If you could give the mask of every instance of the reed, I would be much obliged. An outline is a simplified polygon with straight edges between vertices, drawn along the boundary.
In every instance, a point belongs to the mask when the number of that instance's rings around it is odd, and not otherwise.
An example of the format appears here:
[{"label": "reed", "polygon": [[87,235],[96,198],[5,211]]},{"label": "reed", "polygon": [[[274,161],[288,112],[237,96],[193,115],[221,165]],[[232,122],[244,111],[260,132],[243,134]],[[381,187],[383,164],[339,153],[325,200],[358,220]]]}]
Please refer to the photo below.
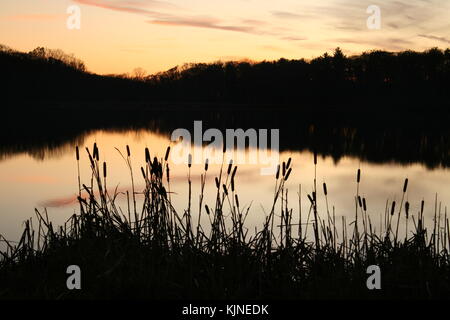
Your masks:
[{"label": "reed", "polygon": [[[129,146],[123,157],[129,169],[132,183],[131,189],[126,192],[127,212],[123,212],[116,202],[120,195],[117,191],[107,192],[108,167],[106,161],[100,162],[98,146],[86,150],[92,172],[90,185],[79,183],[79,213],[71,216],[62,227],[54,228],[46,212],[36,210],[37,226],[36,232],[31,219],[25,222],[23,234],[17,244],[0,237],[6,248],[0,255],[0,298],[24,297],[33,298],[121,298],[215,299],[264,298],[268,299],[337,298],[441,298],[450,296],[450,229],[446,209],[441,213],[436,201],[431,238],[425,223],[425,202],[421,202],[416,214],[407,199],[404,206],[406,222],[404,241],[398,238],[399,216],[392,241],[392,220],[396,212],[396,201],[386,205],[384,226],[376,234],[368,213],[367,198],[360,195],[359,187],[361,171],[357,171],[356,212],[355,221],[348,224],[345,215],[341,219],[341,231],[337,228],[335,208],[330,212],[328,200],[330,188],[323,182],[327,219],[320,220],[317,204],[319,196],[315,186],[312,192],[306,195],[310,205],[306,221],[302,221],[302,194],[300,185],[298,190],[299,208],[297,224],[289,204],[289,191],[285,184],[293,173],[290,159],[279,166],[274,181],[275,186],[272,207],[260,227],[251,232],[245,223],[251,206],[243,204],[238,194],[237,167],[230,162],[213,178],[216,194],[215,203],[205,203],[204,192],[208,188],[209,160],[205,162],[200,178],[199,209],[196,224],[192,221],[191,200],[192,195],[191,180],[192,157],[188,156],[188,206],[181,216],[171,202],[168,156],[170,147],[159,161],[156,156],[151,160],[149,150],[145,150],[145,164],[140,169],[143,181],[142,200],[137,201]],[[83,291],[68,291],[65,287],[65,267],[77,263],[83,270]],[[378,264],[382,271],[383,291],[368,291],[365,285],[367,265]],[[360,212],[364,228],[359,231],[357,221]],[[313,236],[308,235],[308,224],[313,224]],[[406,195],[408,180],[404,180],[403,195]],[[414,229],[408,230],[409,218],[413,221]],[[80,161],[79,151],[76,147],[76,162]],[[202,208],[206,211],[207,222],[202,217]],[[317,164],[317,154],[314,158],[315,171]],[[398,209],[402,212],[403,198]],[[134,205],[130,206],[130,192]],[[298,226],[297,236],[292,230]]]}]

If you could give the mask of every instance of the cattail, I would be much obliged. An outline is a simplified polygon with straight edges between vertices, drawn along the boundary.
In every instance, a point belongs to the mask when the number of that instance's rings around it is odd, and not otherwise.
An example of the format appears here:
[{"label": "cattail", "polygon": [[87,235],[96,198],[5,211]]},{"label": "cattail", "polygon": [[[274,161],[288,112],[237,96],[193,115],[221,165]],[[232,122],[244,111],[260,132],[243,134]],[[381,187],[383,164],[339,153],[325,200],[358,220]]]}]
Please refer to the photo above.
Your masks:
[{"label": "cattail", "polygon": [[231,179],[234,180],[235,175],[237,170],[237,166],[235,166],[232,173]]},{"label": "cattail", "polygon": [[235,179],[232,179],[231,182],[231,189],[233,193],[235,188],[234,185],[235,187],[234,180]]},{"label": "cattail", "polygon": [[284,161],[282,164],[282,176],[284,177],[286,174],[286,164]]},{"label": "cattail", "polygon": [[279,179],[280,169],[280,165],[278,163],[277,167],[276,178],[277,181]]},{"label": "cattail", "polygon": [[223,184],[223,188],[225,195],[228,195],[228,190],[225,184]]},{"label": "cattail", "polygon": [[146,176],[145,171],[143,167],[141,167],[141,172],[145,180]]},{"label": "cattail", "polygon": [[291,159],[292,161],[291,157],[290,157],[287,162],[286,167],[289,168],[291,163]]},{"label": "cattail", "polygon": [[127,155],[129,158],[131,154],[130,150],[129,145],[126,145]]},{"label": "cattail", "polygon": [[362,201],[360,196],[358,196],[358,202],[360,209],[362,206]]},{"label": "cattail", "polygon": [[106,162],[103,162],[103,175],[105,179],[107,176],[107,167]]},{"label": "cattail", "polygon": [[78,162],[80,158],[79,155],[79,148],[80,147],[76,146],[76,159]]},{"label": "cattail", "polygon": [[423,213],[424,207],[424,200],[422,200],[421,203],[421,215]]},{"label": "cattail", "polygon": [[409,209],[410,205],[408,201],[406,201],[405,205],[405,209],[406,217],[408,220],[409,214]]},{"label": "cattail", "polygon": [[166,150],[165,156],[164,159],[167,163],[167,161],[169,156],[170,150],[170,146],[168,146]]},{"label": "cattail", "polygon": [[148,148],[146,146],[145,151],[145,160],[148,164],[151,160],[150,153]]},{"label": "cattail", "polygon": [[312,204],[314,204],[314,201],[310,195],[308,194],[307,196],[311,203]]},{"label": "cattail", "polygon": [[314,151],[314,165],[317,165],[317,152]]},{"label": "cattail", "polygon": [[216,188],[219,189],[220,188],[220,184],[218,179],[219,178],[215,177]]},{"label": "cattail", "polygon": [[292,168],[288,168],[290,169],[288,170],[284,179],[286,181],[287,181],[289,177],[292,170]]},{"label": "cattail", "polygon": [[239,201],[238,196],[239,195],[235,194],[236,205],[239,209]]},{"label": "cattail", "polygon": [[407,189],[408,183],[408,178],[406,178],[404,184],[403,189],[403,193],[405,193]]},{"label": "cattail", "polygon": [[91,164],[92,166],[94,161],[90,153],[88,148],[86,146],[86,150],[88,154],[88,156]]},{"label": "cattail", "polygon": [[391,216],[395,215],[394,214],[396,202],[394,200],[392,203],[391,212]]},{"label": "cattail", "polygon": [[361,170],[359,169],[358,168],[357,175],[357,183],[360,183],[361,174]]},{"label": "cattail", "polygon": [[206,159],[205,162],[205,173],[208,169],[209,161],[209,159]]},{"label": "cattail", "polygon": [[367,211],[366,200],[367,199],[363,198],[363,210],[366,211]]},{"label": "cattail", "polygon": [[167,181],[170,182],[170,171],[169,166],[167,163],[166,169]]},{"label": "cattail", "polygon": [[314,202],[316,202],[316,192],[314,191],[313,190],[312,195]]},{"label": "cattail", "polygon": [[188,156],[188,167],[191,168],[192,164],[192,156],[190,153]]},{"label": "cattail", "polygon": [[208,205],[205,204],[205,209],[208,215],[210,215],[210,211]]},{"label": "cattail", "polygon": [[94,143],[93,150],[93,158],[97,160],[98,162],[99,158],[99,151],[96,143]]},{"label": "cattail", "polygon": [[324,181],[323,186],[324,195],[327,196],[327,187],[325,182]]},{"label": "cattail", "polygon": [[230,175],[233,163],[233,160],[231,159],[228,165],[227,174],[228,175]]}]

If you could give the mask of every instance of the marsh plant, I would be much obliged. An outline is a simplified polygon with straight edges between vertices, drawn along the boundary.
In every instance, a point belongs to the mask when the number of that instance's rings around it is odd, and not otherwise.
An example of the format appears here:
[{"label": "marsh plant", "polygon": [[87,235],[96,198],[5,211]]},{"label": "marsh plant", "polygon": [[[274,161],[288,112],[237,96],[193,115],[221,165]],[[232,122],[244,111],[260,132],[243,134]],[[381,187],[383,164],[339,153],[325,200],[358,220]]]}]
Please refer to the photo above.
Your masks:
[{"label": "marsh plant", "polygon": [[[291,158],[278,165],[274,179],[273,202],[259,229],[251,230],[245,226],[250,207],[241,205],[236,186],[237,166],[224,160],[217,174],[210,173],[208,159],[204,164],[198,198],[192,196],[191,155],[186,163],[188,196],[186,209],[179,213],[171,203],[170,146],[162,158],[151,156],[149,149],[145,148],[143,165],[135,172],[132,153],[129,147],[119,151],[129,169],[131,188],[121,195],[126,199],[124,208],[118,205],[119,191],[108,191],[108,165],[102,160],[96,144],[91,151],[86,148],[91,170],[90,180],[83,184],[78,171],[78,213],[71,216],[63,226],[55,227],[44,212],[36,211],[37,220],[27,220],[19,243],[12,243],[1,237],[7,248],[0,255],[0,298],[46,298],[53,299],[76,298],[98,299],[113,298],[184,299],[275,299],[358,298],[364,299],[385,298],[444,298],[450,296],[449,219],[435,200],[432,232],[426,228],[425,215],[426,205],[422,200],[419,212],[412,212],[410,203],[405,198],[409,180],[404,181],[402,201],[387,203],[381,227],[376,231],[367,208],[368,200],[360,194],[361,170],[357,170],[355,180],[355,212],[343,217],[339,228],[334,208],[329,208],[327,184],[318,185],[315,174],[312,192],[303,199],[300,185],[298,192],[298,211],[289,205],[286,183],[293,174]],[[68,290],[66,286],[66,268],[72,264],[81,267],[82,290]],[[381,271],[381,290],[368,290],[366,269],[376,265]],[[215,188],[215,201],[207,204],[204,198],[205,188]],[[399,237],[400,221],[405,221],[405,237]],[[323,196],[326,206],[320,211],[318,206],[318,198]],[[309,212],[302,212],[302,201],[308,201]],[[143,190],[136,188],[136,179],[145,182]],[[80,152],[77,146],[75,154],[79,172]],[[207,185],[207,175],[215,176],[213,184]],[[193,201],[198,201],[198,209],[194,210]],[[314,153],[315,172],[318,160]]]}]

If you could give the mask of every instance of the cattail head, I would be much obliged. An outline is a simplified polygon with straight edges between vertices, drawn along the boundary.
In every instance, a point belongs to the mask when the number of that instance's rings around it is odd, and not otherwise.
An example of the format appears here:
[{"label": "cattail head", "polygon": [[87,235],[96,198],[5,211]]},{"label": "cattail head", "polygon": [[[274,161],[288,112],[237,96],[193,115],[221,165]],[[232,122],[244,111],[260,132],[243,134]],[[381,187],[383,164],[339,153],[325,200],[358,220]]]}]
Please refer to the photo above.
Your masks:
[{"label": "cattail head", "polygon": [[323,186],[324,195],[327,196],[327,186],[325,182],[324,181]]},{"label": "cattail head", "polygon": [[237,206],[239,209],[239,199],[237,194],[235,194],[236,207]]},{"label": "cattail head", "polygon": [[220,188],[220,184],[218,179],[219,178],[215,177],[216,188],[219,189]]},{"label": "cattail head", "polygon": [[97,160],[98,162],[99,158],[99,151],[96,143],[94,143],[93,150],[93,158]]},{"label": "cattail head", "polygon": [[191,168],[192,164],[192,154],[189,154],[188,157],[188,167]]},{"label": "cattail head", "polygon": [[167,181],[170,182],[170,173],[169,164],[167,164],[166,167],[166,171]]},{"label": "cattail head", "polygon": [[209,159],[206,159],[205,162],[205,173],[208,169],[209,163]]},{"label": "cattail head", "polygon": [[76,146],[76,159],[78,162],[80,158],[79,155],[79,148],[80,147]]},{"label": "cattail head", "polygon": [[145,151],[145,159],[146,163],[148,163],[152,160],[151,159],[149,150],[146,146]]},{"label": "cattail head", "polygon": [[231,178],[233,181],[237,170],[237,166],[235,166],[232,173]]},{"label": "cattail head", "polygon": [[408,183],[408,178],[406,178],[404,182],[403,191],[403,193],[405,193],[407,189]]},{"label": "cattail head", "polygon": [[231,189],[233,193],[235,189],[234,179],[231,179]]},{"label": "cattail head", "polygon": [[366,200],[365,198],[361,199],[363,200],[363,210],[366,211],[367,211]]},{"label": "cattail head", "polygon": [[314,190],[312,193],[312,197],[315,202],[316,202],[316,193]]},{"label": "cattail head", "polygon": [[145,171],[143,167],[141,167],[141,172],[145,180],[146,176]]},{"label": "cattail head", "polygon": [[168,157],[169,159],[170,150],[170,146],[168,146],[166,150],[165,156],[164,159],[167,163]]},{"label": "cattail head", "polygon": [[360,183],[361,174],[361,170],[359,169],[358,168],[357,175],[357,183]]},{"label": "cattail head", "polygon": [[286,167],[289,168],[291,163],[292,158],[290,157],[287,162]]},{"label": "cattail head", "polygon": [[395,207],[396,203],[394,200],[392,203],[391,212],[391,216],[394,215]]},{"label": "cattail head", "polygon": [[230,175],[233,163],[233,160],[231,159],[228,165],[227,174],[228,175]]},{"label": "cattail head", "polygon": [[287,172],[285,177],[284,178],[285,181],[287,181],[291,173],[292,169],[293,168],[289,168],[289,170]]},{"label": "cattail head", "polygon": [[284,177],[286,174],[286,164],[283,160],[282,167],[282,176]]},{"label": "cattail head", "polygon": [[317,153],[318,152],[314,151],[314,165],[317,165]]},{"label": "cattail head", "polygon": [[421,214],[423,214],[424,208],[424,200],[422,200],[421,203]]},{"label": "cattail head", "polygon": [[210,210],[208,206],[208,205],[205,204],[205,209],[207,214],[210,215]]},{"label": "cattail head", "polygon": [[307,196],[311,203],[312,204],[314,204],[314,201],[310,195],[308,194]]},{"label": "cattail head", "polygon": [[358,203],[360,208],[362,208],[362,200],[360,196],[358,196]]},{"label": "cattail head", "polygon": [[408,201],[406,201],[405,205],[405,209],[406,217],[408,220],[409,215],[409,211],[410,205]]},{"label": "cattail head", "polygon": [[103,162],[103,175],[105,179],[107,176],[107,167],[106,162]]},{"label": "cattail head", "polygon": [[276,178],[277,181],[279,179],[280,171],[280,165],[278,163],[277,167]]},{"label": "cattail head", "polygon": [[130,150],[129,145],[126,145],[127,156],[130,157],[131,155],[131,154]]},{"label": "cattail head", "polygon": [[227,194],[228,196],[228,190],[225,184],[223,184],[223,190],[226,196]]}]

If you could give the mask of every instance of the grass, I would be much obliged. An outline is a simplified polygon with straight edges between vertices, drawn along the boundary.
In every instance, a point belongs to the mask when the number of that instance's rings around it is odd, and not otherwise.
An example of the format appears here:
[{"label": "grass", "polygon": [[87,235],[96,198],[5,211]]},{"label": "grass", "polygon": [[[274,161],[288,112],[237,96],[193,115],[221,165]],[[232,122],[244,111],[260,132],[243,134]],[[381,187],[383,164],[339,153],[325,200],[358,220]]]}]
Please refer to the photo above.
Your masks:
[{"label": "grass", "polygon": [[[44,212],[36,211],[37,221],[27,220],[21,238],[17,245],[0,238],[7,245],[0,257],[0,299],[107,299],[111,298],[182,299],[408,299],[434,299],[450,297],[450,242],[449,221],[446,211],[444,217],[436,199],[432,233],[426,227],[423,201],[419,212],[411,214],[409,201],[403,202],[409,181],[405,180],[400,206],[387,202],[382,225],[376,233],[367,209],[366,199],[359,194],[360,170],[356,174],[355,217],[350,223],[342,216],[342,229],[338,230],[334,209],[329,210],[327,185],[323,183],[323,195],[326,201],[326,212],[320,212],[317,205],[319,194],[315,177],[313,193],[306,195],[310,204],[307,216],[299,210],[297,222],[288,202],[288,189],[284,186],[292,174],[291,159],[279,165],[275,180],[273,204],[260,229],[250,232],[245,223],[250,209],[241,206],[235,186],[236,165],[224,163],[210,188],[216,188],[214,207],[204,203],[203,195],[209,166],[207,161],[201,176],[201,188],[198,212],[192,212],[191,161],[187,163],[189,192],[187,208],[181,213],[172,206],[170,186],[169,147],[164,158],[151,158],[149,149],[145,150],[145,163],[138,173],[145,183],[144,191],[136,191],[131,151],[128,146],[122,155],[130,171],[131,190],[126,192],[126,209],[117,206],[118,192],[107,192],[108,172],[107,163],[100,161],[99,148],[95,144],[92,151],[86,148],[92,171],[90,182],[84,185],[79,177],[79,213],[72,216],[63,226],[55,227]],[[73,264],[81,266],[82,290],[68,290],[66,286],[66,268]],[[378,265],[381,270],[382,290],[367,290],[366,283],[368,276],[366,270],[369,265]],[[399,223],[402,215],[413,229],[409,230],[407,225],[405,239],[398,237]],[[200,223],[201,217],[207,215],[209,224]],[[138,203],[135,196],[141,192],[144,200]],[[80,155],[76,147],[76,160],[79,168]],[[299,186],[299,209],[302,200]],[[317,154],[313,161],[317,167]]]}]

